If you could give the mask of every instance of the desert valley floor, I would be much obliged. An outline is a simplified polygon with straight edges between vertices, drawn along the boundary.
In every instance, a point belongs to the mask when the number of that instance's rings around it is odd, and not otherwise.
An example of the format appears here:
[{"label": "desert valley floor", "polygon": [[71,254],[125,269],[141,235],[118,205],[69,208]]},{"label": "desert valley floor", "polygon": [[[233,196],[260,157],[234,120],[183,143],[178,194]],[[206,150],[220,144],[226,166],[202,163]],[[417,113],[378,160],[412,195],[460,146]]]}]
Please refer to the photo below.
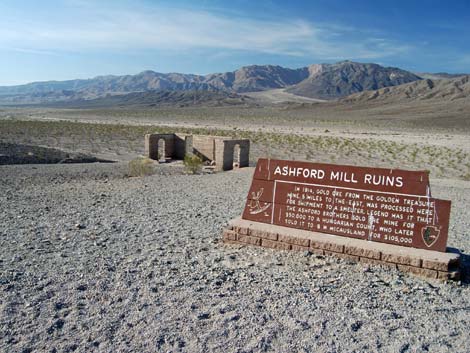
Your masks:
[{"label": "desert valley floor", "polygon": [[470,248],[470,143],[465,125],[443,131],[442,127],[409,129],[409,125],[378,128],[366,122],[341,124],[337,122],[320,121],[295,130],[287,122],[278,126],[266,121],[250,125],[245,121],[238,130],[211,121],[201,123],[184,116],[170,124],[150,119],[110,121],[107,116],[16,110],[3,112],[0,128],[3,155],[8,154],[14,144],[41,146],[45,148],[26,152],[42,161],[49,148],[78,152],[118,163],[0,165],[0,351],[5,352],[196,352],[469,352],[470,290],[468,274],[461,282],[444,283],[420,279],[393,270],[300,252],[286,252],[254,247],[228,246],[221,243],[221,230],[229,220],[240,215],[252,177],[253,167],[221,173],[185,176],[179,163],[156,164],[153,176],[127,177],[127,161],[143,153],[143,133],[153,129],[187,129],[198,132],[232,133],[253,139],[251,160],[267,155],[325,162],[426,169],[430,169],[433,196],[453,200],[448,245],[464,253],[464,274],[468,272]]}]

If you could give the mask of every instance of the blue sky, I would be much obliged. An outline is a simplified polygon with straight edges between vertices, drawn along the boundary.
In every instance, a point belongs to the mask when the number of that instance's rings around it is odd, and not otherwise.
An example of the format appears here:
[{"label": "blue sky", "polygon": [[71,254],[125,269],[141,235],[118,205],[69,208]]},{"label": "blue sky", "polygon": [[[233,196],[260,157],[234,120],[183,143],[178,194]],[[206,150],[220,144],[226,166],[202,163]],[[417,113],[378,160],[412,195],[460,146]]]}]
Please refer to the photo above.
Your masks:
[{"label": "blue sky", "polygon": [[401,67],[412,71],[445,72],[470,72],[470,1],[356,0],[312,0],[301,1],[229,0],[174,1],[128,0],[98,1],[84,0],[40,1],[2,0],[0,4],[0,85],[20,84],[33,81],[85,78],[109,74],[134,74],[147,69],[161,72],[206,73],[232,71],[244,65],[257,64],[273,64],[295,68],[315,63],[351,60]]}]

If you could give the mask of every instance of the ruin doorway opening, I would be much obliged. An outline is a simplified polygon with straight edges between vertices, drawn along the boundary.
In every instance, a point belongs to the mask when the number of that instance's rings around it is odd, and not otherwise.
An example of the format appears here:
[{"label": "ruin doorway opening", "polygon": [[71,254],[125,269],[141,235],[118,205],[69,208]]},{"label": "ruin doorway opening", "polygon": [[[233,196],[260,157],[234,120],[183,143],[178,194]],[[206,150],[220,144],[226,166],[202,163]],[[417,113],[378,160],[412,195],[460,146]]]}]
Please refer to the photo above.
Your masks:
[{"label": "ruin doorway opening", "polygon": [[158,140],[158,159],[159,163],[166,163],[166,144],[164,139],[162,138]]},{"label": "ruin doorway opening", "polygon": [[237,144],[234,146],[233,153],[233,168],[239,168],[240,166],[240,146],[241,145]]}]

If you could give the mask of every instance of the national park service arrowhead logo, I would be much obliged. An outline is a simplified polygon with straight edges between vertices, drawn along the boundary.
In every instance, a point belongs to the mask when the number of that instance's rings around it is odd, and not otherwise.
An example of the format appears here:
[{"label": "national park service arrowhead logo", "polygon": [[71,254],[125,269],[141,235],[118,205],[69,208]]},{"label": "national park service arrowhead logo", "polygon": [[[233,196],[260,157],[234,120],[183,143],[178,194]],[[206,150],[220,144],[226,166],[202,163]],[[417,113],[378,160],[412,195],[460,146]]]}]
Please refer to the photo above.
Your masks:
[{"label": "national park service arrowhead logo", "polygon": [[439,237],[440,233],[440,229],[434,226],[426,226],[421,229],[421,231],[422,237],[424,242],[427,247],[430,247],[435,244]]},{"label": "national park service arrowhead logo", "polygon": [[[261,203],[260,200],[264,190],[264,188],[259,188],[261,189],[257,192],[252,192],[252,199],[249,204],[249,211],[252,215],[261,213],[267,210],[267,209],[272,205],[266,202]],[[266,217],[267,216],[269,214],[265,213]]]}]

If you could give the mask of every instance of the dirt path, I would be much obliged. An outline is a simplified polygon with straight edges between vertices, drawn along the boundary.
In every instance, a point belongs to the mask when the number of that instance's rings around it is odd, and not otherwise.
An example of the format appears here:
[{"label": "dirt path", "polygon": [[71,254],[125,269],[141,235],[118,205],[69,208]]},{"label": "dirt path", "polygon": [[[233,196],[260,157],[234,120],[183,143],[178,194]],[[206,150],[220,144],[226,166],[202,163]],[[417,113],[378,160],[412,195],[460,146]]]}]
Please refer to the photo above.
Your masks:
[{"label": "dirt path", "polygon": [[327,102],[324,100],[318,99],[300,96],[287,92],[283,89],[276,89],[264,91],[256,92],[252,92],[244,93],[244,95],[251,97],[262,104],[276,104],[289,102],[304,103],[316,103]]}]

